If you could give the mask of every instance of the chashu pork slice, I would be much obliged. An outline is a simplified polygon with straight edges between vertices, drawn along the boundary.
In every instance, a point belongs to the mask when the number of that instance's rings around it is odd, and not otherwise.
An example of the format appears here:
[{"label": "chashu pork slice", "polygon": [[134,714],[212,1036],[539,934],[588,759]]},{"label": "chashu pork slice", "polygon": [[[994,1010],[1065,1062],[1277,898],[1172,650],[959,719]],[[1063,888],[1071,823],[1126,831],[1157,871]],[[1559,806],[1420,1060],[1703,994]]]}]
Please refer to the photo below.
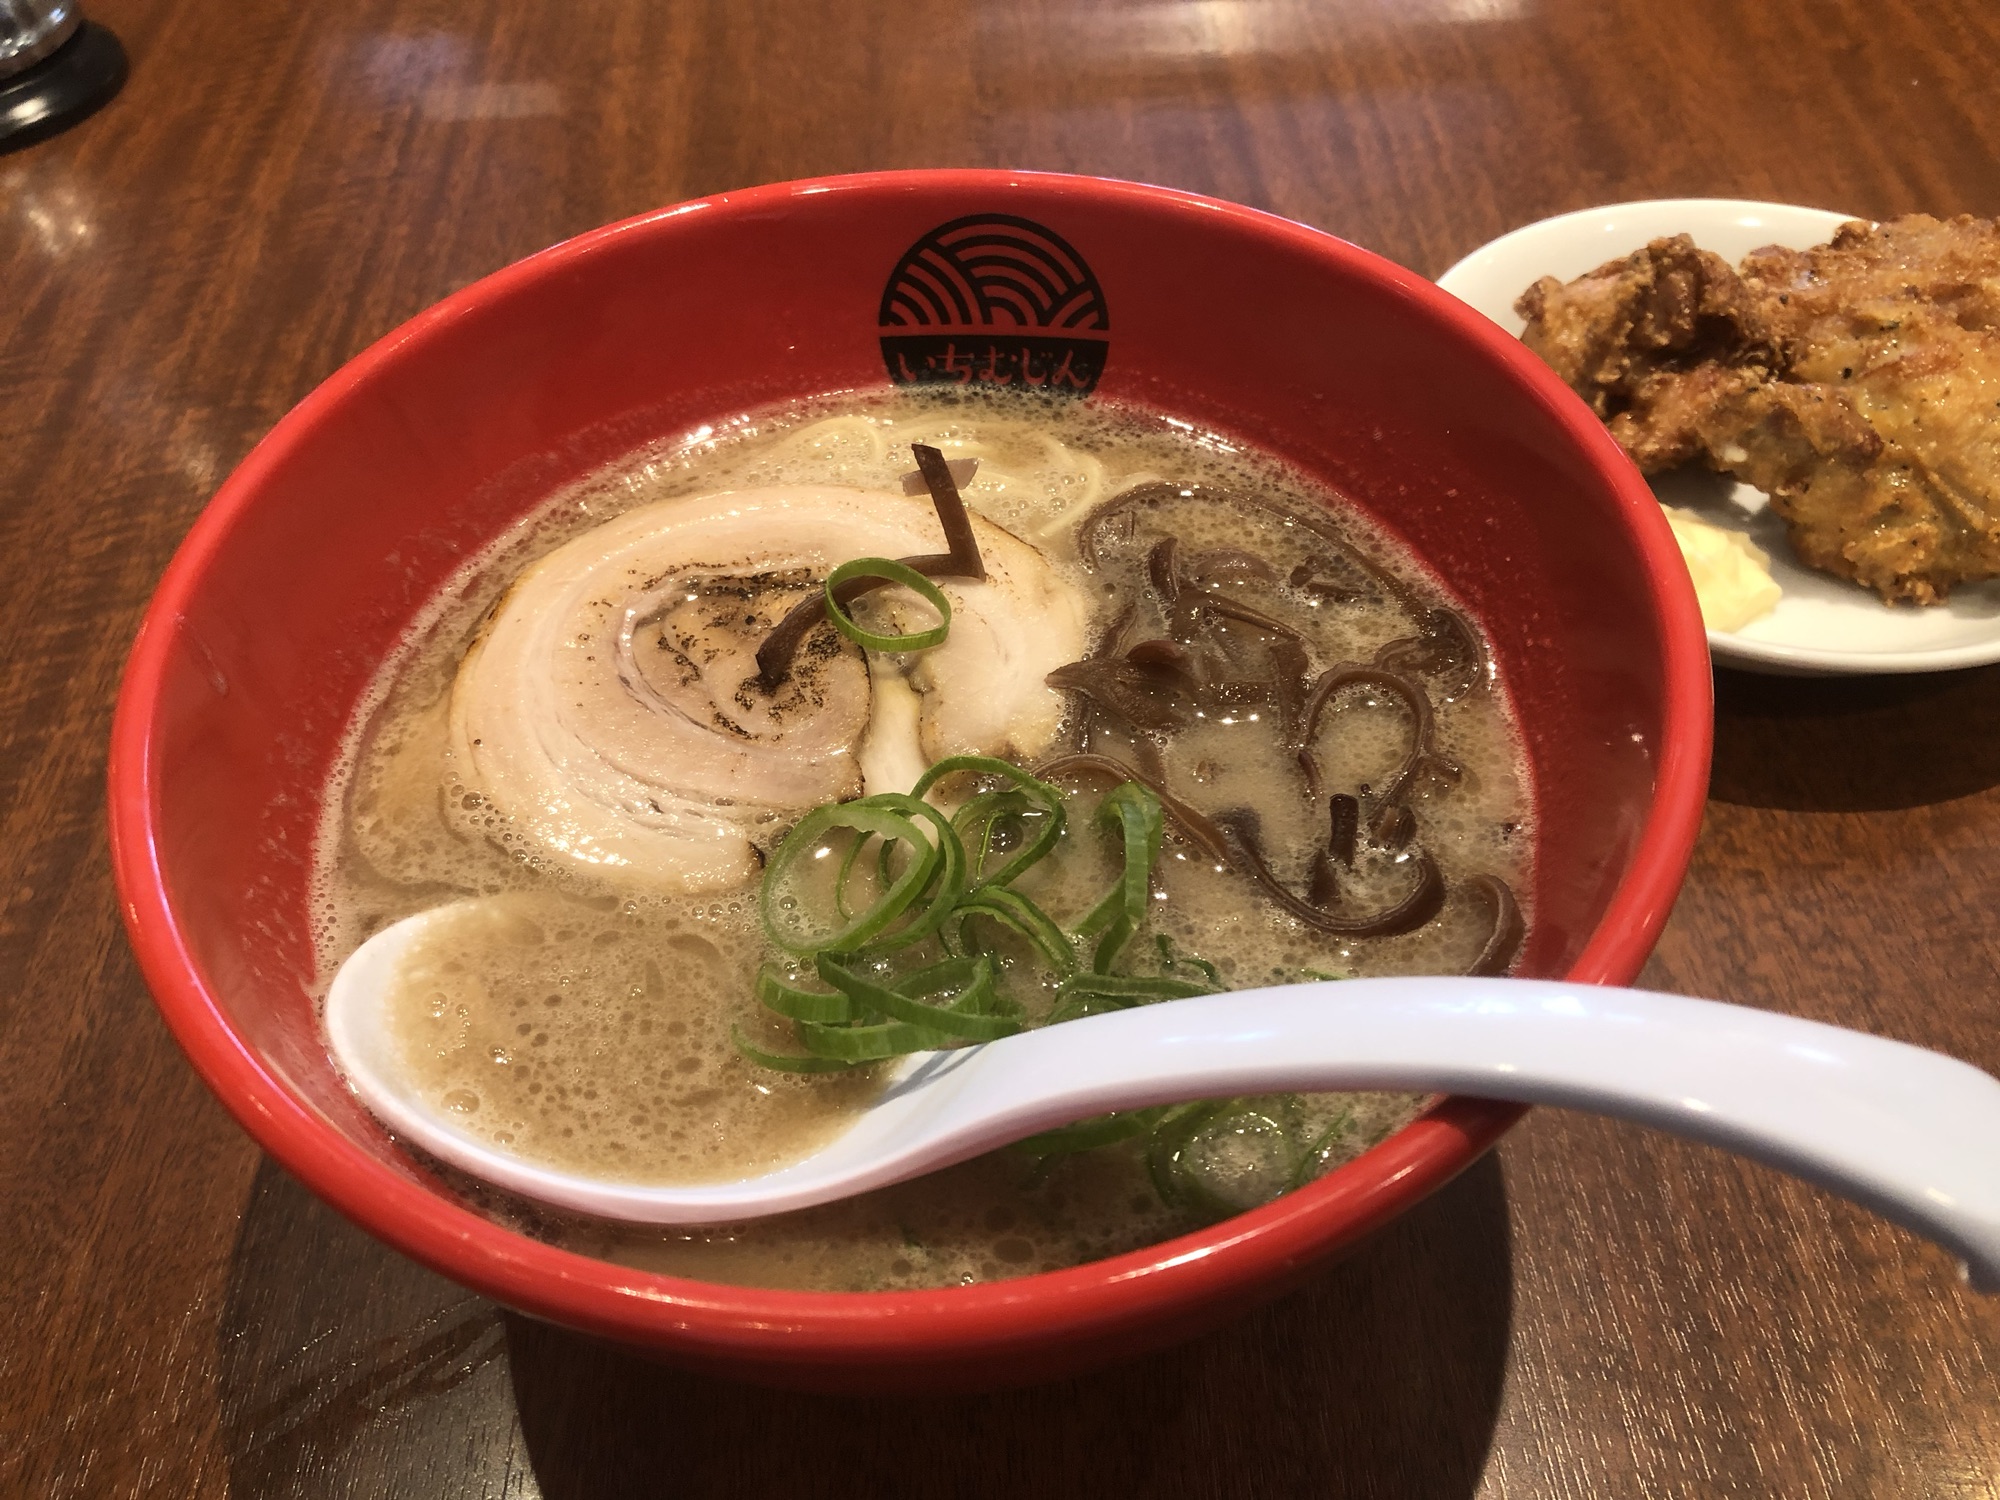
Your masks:
[{"label": "chashu pork slice", "polygon": [[[964,752],[1036,758],[1059,730],[1064,701],[1042,679],[1084,650],[1090,610],[1083,595],[1034,547],[975,516],[987,580],[938,579],[954,613],[948,642],[926,654],[866,655],[825,624],[808,636],[785,683],[773,694],[758,686],[755,651],[779,619],[842,561],[941,552],[941,529],[928,499],[826,486],[779,486],[670,499],[635,509],[562,545],[530,566],[506,594],[462,662],[452,693],[448,742],[457,779],[502,818],[503,836],[524,855],[651,889],[694,892],[739,888],[757,875],[759,855],[802,811],[864,790],[863,765],[907,791],[907,778],[939,755]],[[926,609],[873,595],[867,609],[882,617]]]}]

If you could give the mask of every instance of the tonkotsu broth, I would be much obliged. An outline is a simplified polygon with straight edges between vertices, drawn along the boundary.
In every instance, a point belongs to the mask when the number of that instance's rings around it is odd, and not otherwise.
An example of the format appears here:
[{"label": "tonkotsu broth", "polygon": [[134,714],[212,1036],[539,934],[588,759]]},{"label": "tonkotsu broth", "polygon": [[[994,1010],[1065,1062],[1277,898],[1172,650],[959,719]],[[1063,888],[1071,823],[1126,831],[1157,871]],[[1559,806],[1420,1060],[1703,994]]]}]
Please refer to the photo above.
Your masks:
[{"label": "tonkotsu broth", "polygon": [[[1195,494],[1164,503],[1183,550],[1211,558],[1242,548],[1288,557],[1298,549],[1282,516],[1202,509],[1203,488],[1274,496],[1296,513],[1326,515],[1323,496],[1275,464],[1151,415],[1084,404],[887,397],[763,416],[639,455],[564,492],[474,560],[428,610],[358,712],[326,799],[315,873],[319,973],[326,978],[368,934],[401,917],[468,897],[487,898],[417,952],[398,993],[400,1049],[428,1096],[472,1131],[535,1160],[630,1181],[718,1181],[795,1160],[835,1133],[877,1086],[871,1071],[801,1076],[755,1066],[731,1044],[732,1024],[775,1050],[789,1050],[784,1023],[757,1007],[751,984],[772,949],[758,926],[756,888],[698,897],[646,894],[554,867],[458,775],[444,728],[452,682],[468,643],[524,565],[612,516],[669,497],[784,483],[898,490],[915,441],[982,461],[963,497],[974,511],[1043,549],[1100,604],[1093,634],[1147,625],[1121,613],[1144,565],[1145,522],[1097,548],[1094,569],[1078,556],[1077,523],[1111,498],[1164,478]],[[1009,1151],[863,1198],[760,1223],[688,1232],[566,1221],[478,1186],[468,1189],[498,1217],[591,1254],[647,1268],[725,1282],[839,1290],[936,1285],[1026,1274],[1125,1251],[1196,1226],[1205,1214],[1163,1204],[1136,1144],[1044,1160]],[[1307,927],[1168,824],[1143,948],[1207,961],[1230,989],[1315,976],[1465,971],[1494,925],[1464,878],[1490,874],[1527,894],[1531,819],[1517,741],[1499,684],[1480,680],[1435,706],[1435,751],[1453,775],[1426,773],[1408,799],[1450,894],[1437,918],[1399,937],[1342,938]],[[1065,744],[1148,766],[1166,790],[1204,810],[1254,806],[1269,867],[1296,885],[1324,831],[1324,803],[1288,790],[1301,776],[1264,713],[1222,713],[1165,740],[1075,709]],[[1364,793],[1394,773],[1412,734],[1409,708],[1363,681],[1331,695],[1313,743],[1325,790]],[[1349,1158],[1411,1118],[1422,1101],[1398,1094],[1258,1100],[1255,1114],[1316,1147],[1321,1168]],[[1118,866],[1089,816],[1111,781],[1074,779],[1063,851],[1022,876],[1018,887],[1067,926],[1100,895]],[[1317,666],[1363,660],[1412,630],[1409,608],[1290,590]],[[1248,1127],[1195,1139],[1223,1188],[1204,1216],[1270,1195],[1274,1157]],[[1352,546],[1430,603],[1444,603],[1433,584],[1358,516],[1334,510]],[[1354,860],[1342,896],[1362,909],[1392,900],[1409,873],[1393,852],[1375,849]],[[1028,1020],[1046,1016],[1052,996],[1019,968]]]}]

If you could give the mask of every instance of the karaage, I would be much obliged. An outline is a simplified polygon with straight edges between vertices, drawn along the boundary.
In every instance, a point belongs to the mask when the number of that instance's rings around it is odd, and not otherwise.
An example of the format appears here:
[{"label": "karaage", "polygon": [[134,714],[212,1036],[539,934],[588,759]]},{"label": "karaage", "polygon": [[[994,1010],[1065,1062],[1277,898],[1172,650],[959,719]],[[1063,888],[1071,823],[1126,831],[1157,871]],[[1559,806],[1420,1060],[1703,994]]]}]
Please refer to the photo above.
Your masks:
[{"label": "karaage", "polygon": [[2000,226],[1968,216],[1946,221],[1917,214],[1878,225],[1844,224],[1828,244],[1804,251],[1760,249],[1735,268],[1681,236],[1657,240],[1568,284],[1544,277],[1516,303],[1528,326],[1522,337],[1591,405],[1643,470],[1652,473],[1698,458],[1767,492],[1802,562],[1874,588],[1885,601],[1938,602],[1957,583],[2000,576]]}]

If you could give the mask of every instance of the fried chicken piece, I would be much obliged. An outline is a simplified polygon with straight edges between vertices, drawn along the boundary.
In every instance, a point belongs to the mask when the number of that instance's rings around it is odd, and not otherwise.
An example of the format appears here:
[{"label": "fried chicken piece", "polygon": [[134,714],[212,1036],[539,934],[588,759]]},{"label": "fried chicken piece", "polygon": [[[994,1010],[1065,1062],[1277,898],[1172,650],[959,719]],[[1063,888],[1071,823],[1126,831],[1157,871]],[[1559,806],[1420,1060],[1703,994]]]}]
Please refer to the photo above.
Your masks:
[{"label": "fried chicken piece", "polygon": [[1966,217],[1945,222],[1920,214],[1874,226],[1849,222],[1827,244],[1805,252],[1770,248],[1747,256],[1739,273],[1682,237],[1661,241],[1566,285],[1545,277],[1516,304],[1530,326],[1523,336],[1592,405],[1643,470],[1653,472],[1696,457],[1769,493],[1802,562],[1874,588],[1886,601],[1938,602],[1956,583],[2000,576],[2000,226]]},{"label": "fried chicken piece", "polygon": [[1771,372],[1776,356],[1752,338],[1742,281],[1728,264],[1682,235],[1655,240],[1623,260],[1611,262],[1568,284],[1547,276],[1530,287],[1515,304],[1527,323],[1522,340],[1584,397],[1645,472],[1656,472],[1704,455],[1698,425],[1712,406]]}]

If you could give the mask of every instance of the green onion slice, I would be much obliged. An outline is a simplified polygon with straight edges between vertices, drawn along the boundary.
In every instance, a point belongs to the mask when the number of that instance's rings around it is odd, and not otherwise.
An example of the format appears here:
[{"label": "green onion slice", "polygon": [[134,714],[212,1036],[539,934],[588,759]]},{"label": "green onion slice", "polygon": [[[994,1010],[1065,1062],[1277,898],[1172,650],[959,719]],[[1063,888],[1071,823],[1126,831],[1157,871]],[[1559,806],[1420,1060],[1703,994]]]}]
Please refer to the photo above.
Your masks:
[{"label": "green onion slice", "polygon": [[[902,562],[884,558],[860,558],[838,565],[828,574],[824,585],[826,616],[840,632],[866,649],[885,652],[908,652],[925,650],[943,644],[949,634],[951,607],[944,593],[930,580]],[[838,597],[838,586],[857,578],[883,579],[909,588],[932,606],[941,616],[939,624],[931,629],[903,634],[881,634],[868,631],[856,623]]]},{"label": "green onion slice", "polygon": [[1073,975],[1058,985],[1054,1003],[1045,1024],[1056,1024],[1110,1011],[1167,1000],[1190,998],[1215,992],[1212,987],[1167,977],[1125,976],[1090,973]]},{"label": "green onion slice", "polygon": [[1080,937],[1101,936],[1093,959],[1094,969],[1107,974],[1124,947],[1145,919],[1152,867],[1160,851],[1164,818],[1158,797],[1142,783],[1128,781],[1116,787],[1099,808],[1097,820],[1120,830],[1125,861],[1118,882],[1079,924],[1076,932]]},{"label": "green onion slice", "polygon": [[[1284,1124],[1248,1100],[1218,1100],[1215,1110],[1192,1129],[1179,1132],[1167,1172],[1189,1206],[1218,1217],[1245,1211],[1290,1189],[1298,1167],[1298,1144]],[[1226,1145],[1230,1136],[1237,1139],[1233,1150]],[[1224,1150],[1231,1160],[1216,1159]],[[1262,1161],[1248,1160],[1253,1154]]]},{"label": "green onion slice", "polygon": [[844,1065],[861,1064],[943,1047],[954,1039],[946,1034],[898,1021],[860,1026],[839,1026],[797,1022],[797,1032],[802,1046],[816,1058],[834,1060]]},{"label": "green onion slice", "polygon": [[1128,976],[1091,973],[1074,975],[1062,982],[1057,989],[1059,999],[1074,995],[1088,995],[1134,1003],[1190,998],[1214,993],[1214,988],[1206,984],[1163,976]]},{"label": "green onion slice", "polygon": [[1029,941],[1048,964],[1060,974],[1069,974],[1077,968],[1076,954],[1064,932],[1033,900],[1005,886],[988,885],[978,888],[958,906],[955,914],[963,920],[978,916],[992,918]]},{"label": "green onion slice", "polygon": [[1130,1002],[1083,993],[1076,993],[1056,1001],[1044,1019],[1044,1025],[1056,1025],[1128,1008]]},{"label": "green onion slice", "polygon": [[[974,889],[997,885],[1007,885],[1051,852],[1063,834],[1066,818],[1062,793],[1055,787],[1005,760],[977,755],[957,755],[935,762],[912,788],[912,795],[921,799],[945,777],[962,773],[990,777],[1007,783],[1006,792],[982,794],[968,801],[954,820],[969,843],[973,829],[978,828],[979,857],[974,866]],[[1018,793],[1030,810],[1041,815],[1040,826],[1032,839],[991,874],[980,874],[995,820],[1005,811],[1019,804],[1004,801],[1008,791]]]},{"label": "green onion slice", "polygon": [[1351,1107],[1342,1111],[1305,1149],[1293,1174],[1289,1187],[1296,1189],[1317,1178],[1343,1143],[1353,1112]]},{"label": "green onion slice", "polygon": [[[893,988],[876,984],[829,957],[821,957],[820,972],[870,1014],[892,1014],[899,1019],[845,1026],[798,1022],[799,1041],[809,1054],[850,1064],[875,1061],[966,1041],[990,1040],[1021,1028],[994,991],[994,973],[990,959],[950,959],[921,971]],[[926,1005],[905,991],[924,993],[961,981],[966,985],[956,998],[942,1006]]]},{"label": "green onion slice", "polygon": [[[948,820],[930,805],[900,794],[882,794],[845,803],[825,805],[807,814],[772,854],[760,890],[760,912],[767,935],[782,950],[805,957],[824,951],[847,952],[871,944],[894,947],[917,941],[940,926],[964,889],[964,850]],[[885,887],[874,903],[858,915],[848,916],[844,891],[856,861],[845,856],[833,881],[835,918],[831,925],[821,924],[808,912],[802,893],[791,889],[801,865],[817,856],[829,834],[846,829],[859,841],[874,837],[882,839],[885,853],[881,863]],[[891,933],[891,925],[936,885],[936,897],[912,923]],[[898,842],[911,851],[907,865],[894,879],[886,851]],[[928,823],[935,836],[928,839],[919,823]]]},{"label": "green onion slice", "polygon": [[[967,849],[969,866],[975,873],[983,871],[1002,830],[1017,834],[1026,830],[1030,816],[1040,812],[1022,792],[1012,789],[982,792],[971,798],[953,814],[952,821]],[[985,884],[985,879],[976,879],[974,884]]]},{"label": "green onion slice", "polygon": [[847,1021],[853,1018],[852,1003],[847,995],[838,991],[830,993],[805,990],[786,981],[772,965],[766,964],[760,971],[755,982],[755,996],[760,1003],[779,1014],[798,1021],[824,1022]]},{"label": "green onion slice", "polygon": [[753,1044],[738,1027],[732,1027],[732,1040],[738,1052],[752,1062],[772,1070],[800,1073],[822,1073],[845,1070],[853,1064],[835,1058],[770,1052]]},{"label": "green onion slice", "polygon": [[1154,1107],[1113,1113],[1083,1120],[1026,1138],[1016,1144],[1016,1150],[1038,1157],[1072,1154],[1096,1149],[1146,1133],[1154,1127],[1169,1107]]},{"label": "green onion slice", "polygon": [[1161,1200],[1172,1207],[1187,1207],[1192,1196],[1182,1171],[1182,1162],[1187,1146],[1202,1129],[1228,1111],[1235,1100],[1207,1100],[1170,1107],[1155,1126],[1148,1143],[1146,1169]]},{"label": "green onion slice", "polygon": [[925,967],[897,981],[893,987],[899,995],[915,998],[972,989],[972,995],[960,994],[954,1002],[956,1008],[1019,1017],[1022,1007],[998,991],[998,968],[990,968],[991,986],[974,988],[974,983],[993,962],[983,954],[952,957]]},{"label": "green onion slice", "polygon": [[1021,1023],[1011,1016],[992,1013],[989,1007],[994,994],[995,970],[991,957],[946,961],[952,965],[967,965],[973,976],[956,998],[942,1005],[931,1004],[902,993],[902,986],[888,987],[860,975],[830,955],[822,954],[816,962],[820,977],[864,1011],[879,1014],[951,1040],[988,1041],[1020,1031]]},{"label": "green onion slice", "polygon": [[1188,968],[1200,973],[1207,982],[1211,991],[1223,989],[1220,973],[1214,964],[1197,956],[1180,954],[1168,934],[1159,932],[1154,939],[1164,968],[1171,971],[1177,968]]},{"label": "green onion slice", "polygon": [[[843,856],[834,884],[834,899],[836,912],[843,922],[852,921],[854,916],[848,905],[847,896],[848,884],[857,861],[868,840],[866,836],[857,834]],[[885,862],[878,867],[878,879],[885,890],[894,882]],[[895,840],[882,840],[879,847],[885,861],[895,844]]]},{"label": "green onion slice", "polygon": [[[907,925],[873,939],[872,946],[884,951],[910,946],[937,931],[958,905],[966,892],[967,872],[964,846],[945,814],[919,798],[898,793],[882,793],[863,800],[914,820],[921,820],[930,824],[936,838],[930,847],[937,859],[935,886],[925,885],[926,907]],[[850,944],[834,951],[850,951],[861,944]],[[889,866],[882,864],[885,875]]]}]

